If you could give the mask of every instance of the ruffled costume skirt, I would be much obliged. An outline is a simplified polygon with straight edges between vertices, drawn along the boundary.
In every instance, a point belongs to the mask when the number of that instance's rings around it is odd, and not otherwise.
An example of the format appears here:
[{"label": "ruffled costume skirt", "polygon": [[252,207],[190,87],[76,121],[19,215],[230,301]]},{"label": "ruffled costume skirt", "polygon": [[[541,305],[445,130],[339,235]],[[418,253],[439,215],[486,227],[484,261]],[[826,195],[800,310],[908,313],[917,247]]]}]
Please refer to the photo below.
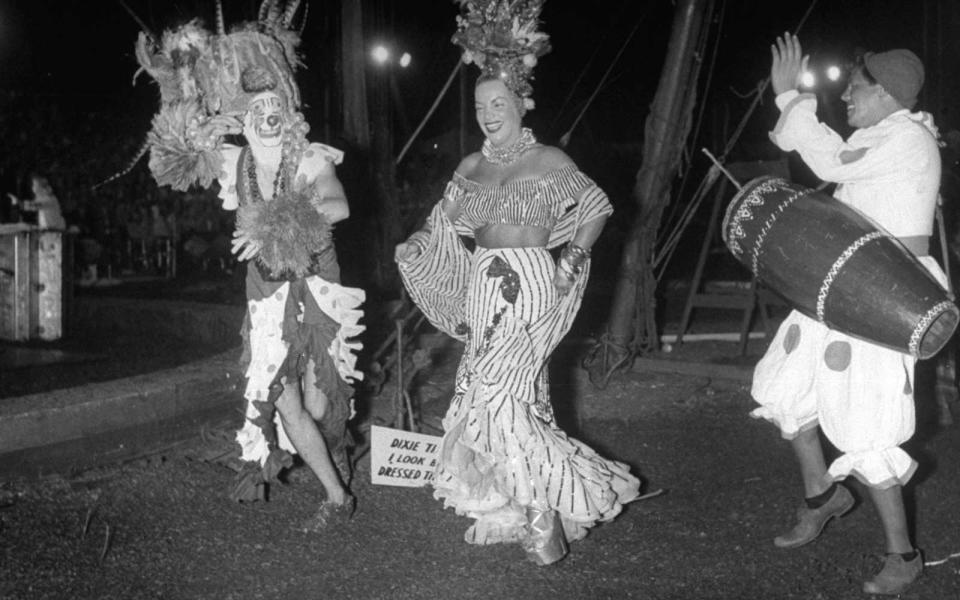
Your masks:
[{"label": "ruffled costume skirt", "polygon": [[435,325],[467,343],[458,369],[454,396],[443,422],[444,432],[439,463],[434,476],[435,496],[458,513],[476,519],[465,535],[466,542],[480,544],[522,541],[526,533],[526,507],[558,511],[567,540],[581,539],[596,522],[613,519],[626,503],[638,497],[640,483],[625,464],[603,458],[589,447],[565,434],[555,423],[548,392],[547,359],[572,323],[580,303],[588,273],[586,268],[570,293],[560,297],[553,284],[555,265],[550,253],[542,248],[504,249],[477,249],[471,258],[444,217],[435,210],[430,240],[413,240],[424,249],[419,258],[400,264],[401,272],[413,298]]},{"label": "ruffled costume skirt", "polygon": [[274,447],[294,454],[296,450],[285,433],[278,414],[270,406],[269,414],[276,433],[262,422],[265,403],[273,404],[280,385],[294,385],[313,360],[317,384],[328,400],[328,408],[323,420],[318,424],[331,453],[340,451],[347,442],[346,423],[353,415],[351,382],[362,379],[362,373],[356,369],[356,353],[363,345],[350,339],[366,329],[358,323],[364,314],[359,307],[366,298],[362,289],[340,286],[335,275],[327,279],[318,275],[286,281],[266,281],[251,262],[248,267],[247,288],[247,313],[243,329],[246,384],[244,395],[246,399],[245,423],[235,436],[241,447],[241,459],[265,465]]}]

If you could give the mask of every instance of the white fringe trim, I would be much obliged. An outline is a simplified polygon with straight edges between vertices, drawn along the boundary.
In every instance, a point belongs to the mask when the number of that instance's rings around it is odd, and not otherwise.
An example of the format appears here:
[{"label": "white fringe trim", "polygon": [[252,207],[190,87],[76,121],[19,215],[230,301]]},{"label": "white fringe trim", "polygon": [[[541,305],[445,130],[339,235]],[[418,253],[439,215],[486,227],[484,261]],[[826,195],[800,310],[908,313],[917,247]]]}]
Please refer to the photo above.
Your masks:
[{"label": "white fringe trim", "polygon": [[[241,445],[241,459],[259,462],[263,467],[269,455],[268,445],[261,429],[249,421],[259,416],[259,412],[253,404],[254,400],[267,400],[269,386],[288,351],[288,344],[282,340],[282,327],[289,283],[285,283],[272,295],[261,300],[249,300],[251,360],[246,373],[248,380],[244,396],[247,400],[244,426],[236,433],[236,441]],[[325,280],[317,276],[310,276],[306,283],[321,310],[340,325],[337,335],[332,341],[328,351],[333,358],[341,378],[348,382],[363,380],[363,373],[356,369],[357,353],[363,344],[349,339],[365,331],[365,326],[358,324],[364,313],[358,308],[365,301],[365,293],[362,289],[345,287]],[[294,454],[296,450],[282,426],[278,412],[274,416],[280,448]],[[350,419],[356,414],[351,400]]]}]

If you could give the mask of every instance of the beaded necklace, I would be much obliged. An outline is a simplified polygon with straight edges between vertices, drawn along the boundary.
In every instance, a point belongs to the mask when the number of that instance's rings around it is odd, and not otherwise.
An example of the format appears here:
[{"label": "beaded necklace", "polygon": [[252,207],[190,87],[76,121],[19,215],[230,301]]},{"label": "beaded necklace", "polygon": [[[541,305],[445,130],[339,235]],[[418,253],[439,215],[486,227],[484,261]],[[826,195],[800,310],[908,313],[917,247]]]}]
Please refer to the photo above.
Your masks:
[{"label": "beaded necklace", "polygon": [[520,138],[515,142],[507,146],[501,147],[494,146],[488,138],[484,142],[481,151],[486,160],[494,164],[503,166],[512,164],[518,160],[522,154],[538,143],[532,131],[528,128],[522,128]]},{"label": "beaded necklace", "polygon": [[[247,180],[247,190],[253,202],[263,202],[264,200],[259,184],[256,171],[256,165],[252,151],[248,150],[244,152],[244,168]],[[281,158],[273,183],[273,190],[272,198],[275,199],[285,192],[287,178],[283,176],[286,169],[286,155],[284,154]]]}]

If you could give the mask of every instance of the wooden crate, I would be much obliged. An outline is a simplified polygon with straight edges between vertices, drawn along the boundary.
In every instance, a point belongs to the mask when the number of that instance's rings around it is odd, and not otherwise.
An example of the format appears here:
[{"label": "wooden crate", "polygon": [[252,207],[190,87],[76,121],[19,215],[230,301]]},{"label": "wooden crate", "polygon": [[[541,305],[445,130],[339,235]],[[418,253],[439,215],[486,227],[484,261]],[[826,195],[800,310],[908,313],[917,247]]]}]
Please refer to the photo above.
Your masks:
[{"label": "wooden crate", "polygon": [[4,226],[0,231],[0,338],[15,341],[24,341],[31,337],[30,317],[31,285],[31,247],[32,237],[29,230],[12,226]]},{"label": "wooden crate", "polygon": [[16,225],[0,225],[0,339],[20,341],[31,339],[56,340],[63,336],[63,236],[61,232]]}]

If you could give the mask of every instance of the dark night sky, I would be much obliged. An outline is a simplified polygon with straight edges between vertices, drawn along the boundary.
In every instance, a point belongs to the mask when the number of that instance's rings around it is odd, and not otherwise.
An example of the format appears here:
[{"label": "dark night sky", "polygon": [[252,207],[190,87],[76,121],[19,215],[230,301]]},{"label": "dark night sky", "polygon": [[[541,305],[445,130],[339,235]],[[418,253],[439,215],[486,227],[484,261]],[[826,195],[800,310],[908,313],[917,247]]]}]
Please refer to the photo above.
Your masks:
[{"label": "dark night sky", "polygon": [[[546,136],[558,136],[578,112],[632,28],[639,22],[639,29],[582,123],[598,137],[617,141],[638,140],[659,76],[673,14],[673,3],[668,0],[597,0],[591,1],[547,0],[543,14],[544,29],[551,34],[554,51],[541,60],[535,84],[538,108],[530,122]],[[130,84],[136,65],[131,52],[139,28],[120,2],[112,0],[0,0],[0,88],[26,89],[61,95],[128,95],[140,102],[149,102],[150,81],[143,76],[132,93]],[[934,11],[950,2],[931,0],[818,0],[801,36],[816,63],[851,55],[856,46],[877,50],[902,45],[928,59],[928,69],[938,50],[928,28]],[[810,4],[809,0],[728,0],[710,98],[712,104],[729,103],[734,114],[745,109],[748,100],[738,99],[734,92],[747,93],[769,69],[769,44],[778,32],[793,28]],[[413,66],[397,74],[405,111],[414,125],[426,111],[458,57],[457,49],[449,41],[457,8],[451,0],[384,0],[392,31],[384,33],[413,55]],[[156,31],[195,15],[213,17],[213,0],[127,0],[126,4]],[[313,1],[304,48],[308,68],[300,78],[318,77],[329,70],[331,42],[329,11],[333,0]],[[252,0],[224,0],[228,23],[254,16],[258,3]],[[455,93],[450,94],[431,129],[438,130],[456,125]],[[944,94],[936,72],[928,75],[928,107]],[[824,88],[828,96],[839,97],[839,90]]]}]

